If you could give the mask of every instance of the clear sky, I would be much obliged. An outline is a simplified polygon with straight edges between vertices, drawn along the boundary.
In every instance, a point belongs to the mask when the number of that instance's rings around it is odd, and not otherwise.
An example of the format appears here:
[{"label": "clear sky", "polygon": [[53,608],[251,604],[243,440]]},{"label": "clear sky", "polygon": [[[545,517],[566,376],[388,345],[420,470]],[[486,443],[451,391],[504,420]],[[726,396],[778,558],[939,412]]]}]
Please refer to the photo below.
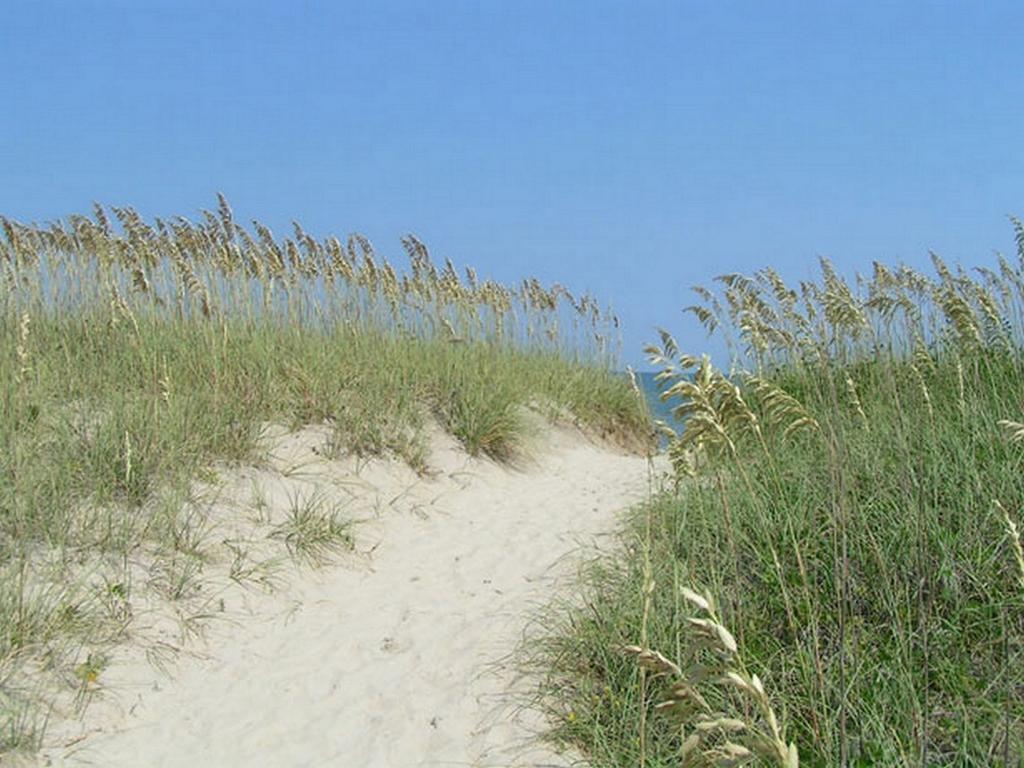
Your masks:
[{"label": "clear sky", "polygon": [[224,191],[240,219],[259,217],[284,235],[294,217],[317,235],[364,232],[381,252],[401,261],[400,235],[413,231],[439,256],[505,281],[533,274],[610,300],[624,321],[625,362],[642,362],[641,346],[660,324],[675,330],[685,348],[699,351],[705,344],[700,326],[680,314],[691,286],[724,272],[774,266],[790,279],[813,275],[817,255],[829,255],[844,271],[867,270],[874,259],[924,264],[929,249],[969,264],[989,263],[993,250],[1013,251],[1007,213],[1024,214],[1024,2],[648,2],[556,1],[288,2],[6,0],[0,13],[0,212],[16,219],[44,221],[87,210],[93,200],[136,207],[145,215],[195,215]]}]

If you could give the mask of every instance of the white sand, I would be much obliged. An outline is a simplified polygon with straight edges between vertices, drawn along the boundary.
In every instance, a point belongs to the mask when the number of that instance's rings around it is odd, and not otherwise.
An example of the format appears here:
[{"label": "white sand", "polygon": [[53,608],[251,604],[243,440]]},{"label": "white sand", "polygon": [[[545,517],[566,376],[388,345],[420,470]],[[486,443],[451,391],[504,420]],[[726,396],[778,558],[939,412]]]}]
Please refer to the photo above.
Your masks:
[{"label": "white sand", "polygon": [[225,591],[229,621],[214,621],[197,652],[180,655],[169,678],[141,660],[118,664],[103,673],[104,694],[89,710],[84,721],[57,726],[42,759],[52,765],[137,766],[449,766],[564,765],[568,762],[535,742],[537,714],[518,710],[508,692],[513,676],[506,657],[516,647],[532,610],[551,596],[555,577],[572,571],[572,552],[614,526],[615,513],[647,495],[647,461],[591,442],[575,431],[554,428],[538,438],[531,461],[516,470],[469,458],[442,434],[433,435],[430,463],[438,475],[423,479],[395,463],[375,462],[362,466],[323,460],[315,445],[325,436],[313,428],[296,435],[277,435],[272,467],[232,471],[233,488],[218,503],[223,511],[251,504],[253,485],[262,487],[272,512],[302,490],[342,495],[353,515],[371,518],[356,528],[357,553],[319,571],[306,570],[276,596]]}]

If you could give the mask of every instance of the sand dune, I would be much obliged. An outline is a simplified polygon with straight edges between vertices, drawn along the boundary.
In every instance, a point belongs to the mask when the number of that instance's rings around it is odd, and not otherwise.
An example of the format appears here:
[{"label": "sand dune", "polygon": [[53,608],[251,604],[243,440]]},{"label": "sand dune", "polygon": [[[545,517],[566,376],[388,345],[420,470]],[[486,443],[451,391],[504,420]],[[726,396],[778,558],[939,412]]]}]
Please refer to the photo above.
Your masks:
[{"label": "sand dune", "polygon": [[356,527],[356,553],[327,568],[304,572],[273,596],[226,593],[225,621],[213,621],[202,643],[176,661],[170,678],[141,660],[122,662],[104,673],[105,692],[81,721],[58,726],[43,759],[53,766],[451,766],[564,765],[567,761],[534,742],[537,715],[517,710],[509,692],[512,674],[501,662],[516,647],[532,607],[550,596],[554,578],[572,569],[572,552],[613,526],[615,513],[646,495],[649,487],[647,461],[592,443],[573,429],[545,430],[524,466],[513,469],[468,457],[440,431],[432,437],[430,460],[435,475],[426,479],[397,464],[377,460],[363,465],[325,460],[319,447],[327,433],[314,429],[273,435],[271,466],[232,471],[219,503],[225,527],[231,527],[232,513],[250,503],[253,487],[260,487],[270,515],[298,493],[315,492],[345,499],[347,513],[365,520]]}]

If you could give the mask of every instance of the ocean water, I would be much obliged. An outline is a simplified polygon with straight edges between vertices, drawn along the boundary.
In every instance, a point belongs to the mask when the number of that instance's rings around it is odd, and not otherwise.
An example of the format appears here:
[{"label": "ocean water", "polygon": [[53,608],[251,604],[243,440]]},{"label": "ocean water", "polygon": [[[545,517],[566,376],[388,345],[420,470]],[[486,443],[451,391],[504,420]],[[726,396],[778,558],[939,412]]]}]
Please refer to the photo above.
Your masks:
[{"label": "ocean water", "polygon": [[[660,394],[659,383],[655,381],[655,372],[641,372],[637,374],[638,383],[647,401],[652,415],[655,420],[661,420],[678,431],[682,426],[680,422],[676,420],[672,414],[672,408],[679,404],[676,398],[670,403],[665,403],[660,400]],[[665,442],[663,437],[662,444]]]}]

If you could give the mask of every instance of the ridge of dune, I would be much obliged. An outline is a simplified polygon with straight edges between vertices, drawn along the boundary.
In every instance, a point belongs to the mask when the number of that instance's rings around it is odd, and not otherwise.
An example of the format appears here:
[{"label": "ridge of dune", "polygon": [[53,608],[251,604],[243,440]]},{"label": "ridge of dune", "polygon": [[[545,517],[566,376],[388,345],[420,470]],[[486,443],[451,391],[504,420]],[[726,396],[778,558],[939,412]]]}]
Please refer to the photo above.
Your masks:
[{"label": "ridge of dune", "polygon": [[321,448],[329,433],[319,429],[270,432],[270,466],[235,469],[222,476],[216,509],[227,536],[234,516],[249,504],[257,486],[270,515],[301,493],[344,501],[346,514],[357,519],[355,551],[324,569],[301,571],[273,595],[227,592],[220,604],[224,620],[211,622],[200,642],[178,657],[169,676],[137,654],[104,673],[105,691],[80,720],[59,723],[39,758],[48,766],[171,766],[545,766],[569,764],[533,738],[541,724],[509,696],[512,674],[502,662],[515,649],[533,607],[551,596],[553,582],[572,568],[571,553],[613,528],[616,513],[646,496],[651,482],[647,460],[591,441],[574,429],[546,426],[537,431],[529,458],[514,468],[471,457],[438,428],[430,436],[430,473],[425,477],[394,461],[330,461]]}]

